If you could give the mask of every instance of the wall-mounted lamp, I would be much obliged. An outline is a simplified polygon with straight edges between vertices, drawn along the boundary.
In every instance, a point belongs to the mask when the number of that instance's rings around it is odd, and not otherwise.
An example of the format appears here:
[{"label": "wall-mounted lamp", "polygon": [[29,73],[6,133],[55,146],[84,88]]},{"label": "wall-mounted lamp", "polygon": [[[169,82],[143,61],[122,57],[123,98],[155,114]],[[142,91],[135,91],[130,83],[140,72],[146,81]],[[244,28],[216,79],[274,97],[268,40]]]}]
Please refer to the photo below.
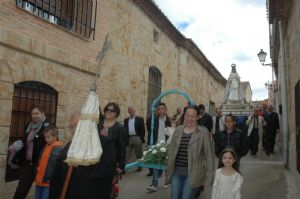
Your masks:
[{"label": "wall-mounted lamp", "polygon": [[264,49],[261,49],[259,53],[257,55],[260,61],[263,66],[272,66],[272,63],[265,64],[265,62],[264,64],[267,54],[267,53],[262,50]]}]

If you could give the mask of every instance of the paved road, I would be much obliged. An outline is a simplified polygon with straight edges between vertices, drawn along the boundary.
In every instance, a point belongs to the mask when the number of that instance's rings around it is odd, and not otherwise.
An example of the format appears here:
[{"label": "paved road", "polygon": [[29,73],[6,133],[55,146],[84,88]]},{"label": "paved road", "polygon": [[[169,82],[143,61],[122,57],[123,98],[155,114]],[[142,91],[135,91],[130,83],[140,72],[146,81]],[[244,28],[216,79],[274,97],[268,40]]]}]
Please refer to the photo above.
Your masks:
[{"label": "paved road", "polygon": [[[278,155],[272,155],[268,157],[264,155],[261,157],[255,158],[247,156],[241,160],[241,171],[244,178],[244,183],[242,187],[242,199],[287,199],[288,190],[287,185],[287,181],[284,168],[281,160],[281,156],[277,154]],[[142,172],[135,172],[135,170],[129,171],[123,178],[120,183],[120,187],[121,189],[119,199],[169,199],[170,189],[165,189],[162,187],[164,183],[164,177],[161,177],[159,181],[159,190],[155,193],[147,193],[146,188],[151,182],[151,177],[146,177],[148,170],[144,168]],[[0,181],[0,199],[11,199],[17,183],[4,183]],[[26,199],[34,199],[34,192],[33,189]],[[3,175],[0,173],[1,180]]]},{"label": "paved road", "polygon": [[[241,164],[241,171],[244,178],[244,183],[242,187],[242,199],[287,199],[287,188],[286,178],[284,174],[284,167],[280,155],[275,155],[267,156],[261,153],[261,156],[256,158],[252,157],[249,155],[242,159]],[[147,171],[145,168],[142,172],[138,173],[134,171],[128,172],[120,184],[121,190],[119,199],[168,199],[170,194],[170,190],[162,187],[164,183],[164,177],[160,178],[159,184],[159,188],[158,192],[154,193],[147,193],[145,187],[149,185],[152,179],[146,176]]]}]

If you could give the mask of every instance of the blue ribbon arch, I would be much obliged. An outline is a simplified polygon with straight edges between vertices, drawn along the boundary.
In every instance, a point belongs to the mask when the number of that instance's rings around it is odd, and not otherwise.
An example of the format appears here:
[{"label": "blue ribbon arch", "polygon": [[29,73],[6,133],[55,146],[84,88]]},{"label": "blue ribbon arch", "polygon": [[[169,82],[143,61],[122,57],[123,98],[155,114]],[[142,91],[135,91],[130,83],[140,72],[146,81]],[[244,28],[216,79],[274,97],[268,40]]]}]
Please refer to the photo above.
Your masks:
[{"label": "blue ribbon arch", "polygon": [[150,145],[152,145],[154,144],[153,141],[154,122],[154,116],[157,106],[160,102],[160,99],[168,95],[173,94],[178,94],[186,98],[186,100],[188,100],[190,104],[195,105],[197,105],[196,104],[189,95],[185,92],[181,91],[177,89],[172,89],[161,93],[153,102],[151,106],[151,130]]},{"label": "blue ribbon arch", "polygon": [[[151,106],[151,117],[151,132],[150,145],[153,145],[153,140],[154,122],[154,114],[156,110],[156,106],[160,103],[160,99],[167,95],[172,94],[178,94],[184,97],[188,100],[190,104],[195,105],[197,105],[196,104],[188,94],[182,91],[176,89],[172,89],[165,92],[162,92],[153,102]],[[157,169],[164,170],[166,169],[166,165],[149,164],[145,164],[141,162],[131,162],[133,163],[129,163],[125,166],[125,170],[132,169],[130,168],[142,167],[153,168]]]}]

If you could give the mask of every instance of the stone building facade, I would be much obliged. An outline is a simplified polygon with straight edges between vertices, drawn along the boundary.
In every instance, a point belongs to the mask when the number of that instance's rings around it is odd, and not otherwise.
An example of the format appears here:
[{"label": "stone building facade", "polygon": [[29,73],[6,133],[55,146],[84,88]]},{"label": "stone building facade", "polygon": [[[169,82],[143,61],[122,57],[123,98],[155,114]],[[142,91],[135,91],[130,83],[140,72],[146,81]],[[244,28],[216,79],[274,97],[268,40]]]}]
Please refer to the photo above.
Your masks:
[{"label": "stone building facade", "polygon": [[252,91],[251,87],[250,82],[246,81],[245,82],[241,82],[241,88],[243,89],[241,89],[243,93],[244,98],[246,102],[252,103]]},{"label": "stone building facade", "polygon": [[[56,12],[54,4],[59,1],[49,0],[46,6],[41,0],[1,0],[0,5],[0,126],[0,170],[2,174],[5,168],[7,155],[7,145],[18,137],[13,137],[11,133],[14,122],[13,115],[23,111],[28,112],[29,106],[15,100],[24,97],[30,98],[29,102],[43,102],[48,103],[49,112],[60,131],[63,139],[67,128],[69,118],[72,112],[79,111],[88,94],[89,90],[96,76],[96,57],[108,32],[112,47],[102,62],[100,73],[100,77],[97,82],[101,108],[109,101],[114,101],[120,104],[121,108],[120,122],[127,116],[127,106],[134,105],[138,115],[147,116],[147,111],[152,100],[161,92],[171,89],[178,89],[187,93],[198,103],[203,103],[212,109],[221,104],[226,83],[226,80],[195,44],[192,40],[185,38],[171,23],[153,1],[126,0],[122,1],[108,0],[75,0],[82,9],[74,9],[74,5],[60,6],[61,10]],[[186,100],[175,95],[169,95],[161,100],[167,103],[169,115],[174,114],[176,108],[185,106]],[[39,88],[37,97],[31,96],[29,90]],[[62,3],[74,1],[62,0]],[[47,92],[51,90],[51,97]],[[20,110],[23,105],[25,110]],[[22,129],[14,129],[18,132]],[[73,11],[69,10],[73,6]]]},{"label": "stone building facade", "polygon": [[278,81],[276,97],[276,101],[283,108],[279,108],[281,123],[281,131],[283,134],[283,144],[284,162],[287,169],[287,174],[292,177],[288,183],[289,198],[298,198],[300,193],[298,188],[296,188],[300,182],[300,69],[299,65],[300,61],[300,38],[299,40],[300,25],[299,21],[300,15],[300,2],[296,0],[277,0],[279,1],[269,0],[267,2],[268,16],[270,27],[270,52],[276,75]]}]

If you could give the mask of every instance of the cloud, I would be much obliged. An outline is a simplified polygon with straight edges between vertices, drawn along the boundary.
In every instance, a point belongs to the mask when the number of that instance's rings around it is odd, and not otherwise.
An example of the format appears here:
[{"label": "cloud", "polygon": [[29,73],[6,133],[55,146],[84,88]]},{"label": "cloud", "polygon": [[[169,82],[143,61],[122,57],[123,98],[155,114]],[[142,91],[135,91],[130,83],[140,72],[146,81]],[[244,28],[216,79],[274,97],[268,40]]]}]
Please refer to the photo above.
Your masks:
[{"label": "cloud", "polygon": [[264,83],[271,80],[271,67],[262,67],[257,57],[258,50],[262,49],[269,54],[269,37],[268,24],[266,12],[265,1],[259,0],[225,0],[227,1],[213,0],[208,1],[206,0],[155,0],[156,3],[175,26],[188,38],[192,39],[206,56],[215,66],[225,78],[228,78],[231,69],[230,65],[234,62],[237,66],[237,70],[243,81],[249,81],[253,92],[253,99],[263,99],[266,97],[261,95],[264,87]]}]

